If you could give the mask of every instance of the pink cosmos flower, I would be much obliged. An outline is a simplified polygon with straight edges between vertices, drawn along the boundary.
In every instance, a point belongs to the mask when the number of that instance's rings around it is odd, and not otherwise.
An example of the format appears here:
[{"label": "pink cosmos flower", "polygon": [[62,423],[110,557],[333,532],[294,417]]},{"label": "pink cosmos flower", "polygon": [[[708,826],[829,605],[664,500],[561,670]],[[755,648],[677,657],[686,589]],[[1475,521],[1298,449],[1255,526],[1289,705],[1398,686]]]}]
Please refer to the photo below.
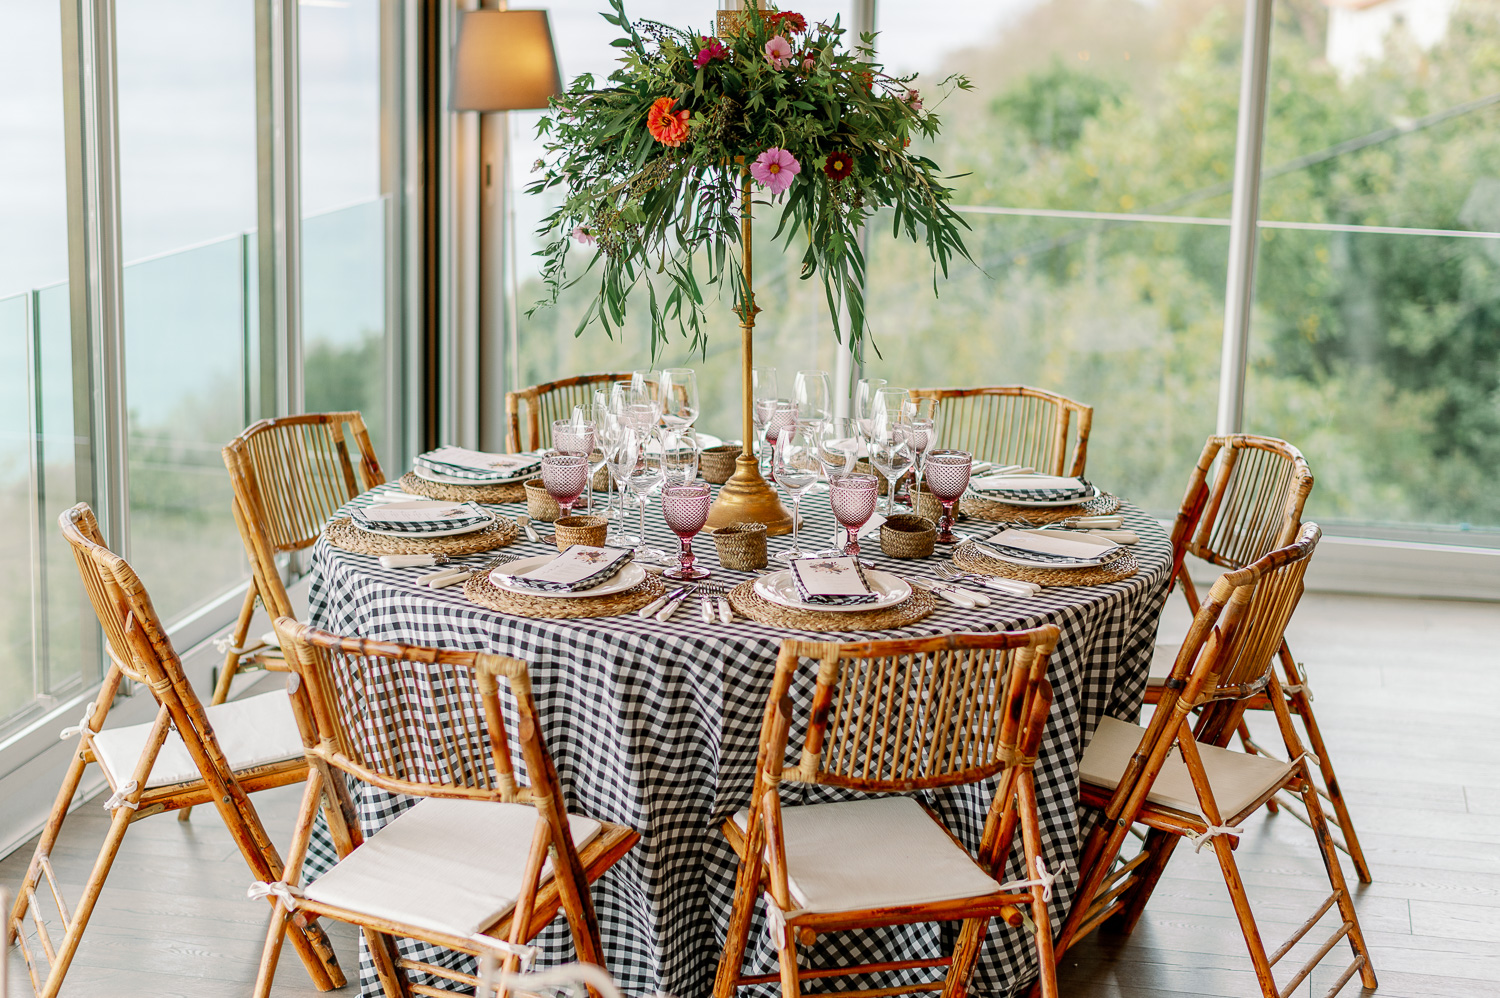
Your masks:
[{"label": "pink cosmos flower", "polygon": [[764,46],[765,55],[772,68],[779,70],[785,69],[792,58],[792,51],[788,40],[779,34],[769,39]]},{"label": "pink cosmos flower", "polygon": [[590,246],[595,245],[597,241],[595,237],[588,228],[581,225],[574,228],[571,234],[573,239],[581,244]]},{"label": "pink cosmos flower", "polygon": [[718,39],[705,39],[705,44],[695,58],[693,63],[696,68],[702,68],[711,61],[727,59],[729,54],[727,49]]},{"label": "pink cosmos flower", "polygon": [[923,102],[919,91],[910,88],[906,93],[905,98],[906,103],[915,111],[919,111],[923,110]]},{"label": "pink cosmos flower", "polygon": [[788,151],[778,147],[770,147],[761,153],[751,164],[750,173],[757,182],[771,191],[772,195],[779,195],[790,187],[801,168],[800,162]]}]

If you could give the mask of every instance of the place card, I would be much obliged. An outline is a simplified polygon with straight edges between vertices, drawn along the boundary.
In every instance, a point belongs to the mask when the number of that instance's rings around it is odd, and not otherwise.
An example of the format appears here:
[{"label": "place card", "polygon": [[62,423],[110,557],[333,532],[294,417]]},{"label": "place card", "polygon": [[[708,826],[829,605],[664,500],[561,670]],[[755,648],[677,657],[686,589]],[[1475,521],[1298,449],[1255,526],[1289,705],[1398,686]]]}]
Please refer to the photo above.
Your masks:
[{"label": "place card", "polygon": [[875,602],[881,595],[872,591],[857,560],[851,557],[795,559],[790,566],[793,582],[799,597],[804,603],[830,605],[852,605]]}]

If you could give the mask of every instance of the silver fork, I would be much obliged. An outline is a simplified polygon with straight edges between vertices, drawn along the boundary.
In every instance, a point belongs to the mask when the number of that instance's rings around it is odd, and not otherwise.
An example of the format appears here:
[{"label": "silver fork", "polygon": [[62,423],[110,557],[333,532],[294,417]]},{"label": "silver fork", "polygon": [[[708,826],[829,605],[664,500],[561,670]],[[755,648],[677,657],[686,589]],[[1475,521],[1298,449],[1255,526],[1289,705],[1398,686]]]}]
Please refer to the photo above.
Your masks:
[{"label": "silver fork", "polygon": [[1038,590],[1034,586],[975,573],[965,572],[948,563],[941,563],[934,566],[935,573],[941,578],[950,582],[964,582],[978,585],[993,591],[1015,596],[1022,595],[1016,588],[1024,585],[1030,594]]},{"label": "silver fork", "polygon": [[712,622],[715,609],[721,623],[731,623],[734,616],[732,608],[727,598],[729,588],[721,583],[699,584],[693,591],[700,596],[700,616],[705,623]]}]

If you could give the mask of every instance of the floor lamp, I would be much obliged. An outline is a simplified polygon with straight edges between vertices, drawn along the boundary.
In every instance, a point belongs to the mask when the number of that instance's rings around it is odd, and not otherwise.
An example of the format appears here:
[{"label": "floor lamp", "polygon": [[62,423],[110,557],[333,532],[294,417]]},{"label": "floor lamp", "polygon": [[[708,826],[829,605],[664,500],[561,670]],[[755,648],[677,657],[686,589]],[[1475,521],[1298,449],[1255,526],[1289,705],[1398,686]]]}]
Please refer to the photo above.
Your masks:
[{"label": "floor lamp", "polygon": [[559,69],[546,10],[506,10],[467,11],[461,21],[455,54],[452,109],[481,112],[480,145],[485,162],[481,182],[479,233],[480,257],[479,408],[480,447],[492,450],[503,450],[503,392],[506,381],[504,358],[509,355],[514,389],[519,386],[517,289],[511,286],[514,251],[509,184],[510,110],[546,109],[550,98],[562,94]]}]

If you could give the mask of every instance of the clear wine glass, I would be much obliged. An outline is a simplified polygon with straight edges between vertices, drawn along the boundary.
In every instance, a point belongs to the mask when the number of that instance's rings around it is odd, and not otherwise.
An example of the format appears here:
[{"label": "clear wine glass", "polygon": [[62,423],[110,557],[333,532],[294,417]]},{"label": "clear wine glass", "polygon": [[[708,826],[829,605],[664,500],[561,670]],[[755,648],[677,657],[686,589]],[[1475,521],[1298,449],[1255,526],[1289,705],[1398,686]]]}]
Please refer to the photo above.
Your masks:
[{"label": "clear wine glass", "polygon": [[[936,443],[936,430],[934,421],[930,418],[909,416],[907,420],[910,427],[911,446],[913,455],[913,469],[914,475],[913,490],[920,489],[924,480],[925,464]],[[914,497],[911,504],[915,506]]]},{"label": "clear wine glass", "polygon": [[660,394],[663,404],[663,420],[669,429],[690,429],[701,411],[695,371],[687,368],[668,368],[661,371]]},{"label": "clear wine glass", "polygon": [[859,458],[860,441],[856,421],[849,417],[832,417],[822,422],[818,429],[818,458],[825,475],[829,479],[836,475],[852,473]]},{"label": "clear wine glass", "polygon": [[639,542],[633,550],[638,560],[656,563],[668,562],[669,556],[663,551],[648,544],[645,529],[645,509],[652,492],[663,485],[665,474],[662,450],[654,430],[637,431],[641,443],[637,460],[627,479],[630,491],[639,508],[640,516]]},{"label": "clear wine glass", "polygon": [[669,428],[660,432],[664,473],[664,480],[667,485],[693,483],[697,478],[700,458],[698,440],[689,427],[684,425],[676,430]]},{"label": "clear wine glass", "polygon": [[874,513],[878,496],[878,485],[874,476],[861,474],[837,475],[830,481],[830,503],[835,518],[846,530],[846,543],[842,551],[843,555],[858,559],[860,552],[857,533],[869,520]]},{"label": "clear wine glass", "polygon": [[820,370],[803,370],[796,373],[794,385],[793,400],[797,403],[799,420],[817,421],[826,420],[832,416],[832,396],[831,377],[828,372]]},{"label": "clear wine glass", "polygon": [[774,445],[773,466],[776,484],[791,496],[793,507],[793,531],[792,548],[776,555],[777,562],[786,563],[807,556],[800,548],[800,500],[817,482],[820,468],[818,431],[820,424],[814,421],[798,420],[790,427],[780,432]]},{"label": "clear wine glass", "polygon": [[797,425],[797,407],[795,403],[784,399],[776,399],[766,412],[765,431],[766,444],[769,450],[770,482],[775,483],[774,451],[779,434]]},{"label": "clear wine glass", "polygon": [[947,449],[934,451],[928,458],[926,465],[926,480],[929,491],[943,505],[943,513],[938,528],[937,543],[956,544],[968,539],[963,535],[952,532],[953,518],[952,509],[967,488],[972,470],[972,456],[967,452]]},{"label": "clear wine glass", "polygon": [[[591,456],[591,466],[590,485],[588,491],[588,510],[592,513],[592,487],[593,479],[600,469],[607,467],[609,455],[612,449],[617,446],[621,425],[618,419],[610,413],[604,392],[595,392],[596,401],[592,407],[592,419],[595,429],[595,441],[596,449]],[[604,515],[607,520],[613,515],[613,488],[607,491],[607,501]]]},{"label": "clear wine glass", "polygon": [[631,375],[631,387],[635,390],[643,392],[652,402],[661,399],[661,388],[662,372],[652,369],[634,369]]},{"label": "clear wine glass", "polygon": [[586,455],[574,453],[552,453],[544,456],[541,465],[541,476],[545,487],[551,497],[557,502],[564,517],[571,515],[571,507],[583,493],[587,484],[589,463]]},{"label": "clear wine glass", "polygon": [[868,378],[857,381],[853,402],[854,414],[861,440],[867,440],[873,413],[873,405],[876,393],[889,383],[884,379],[874,379]]},{"label": "clear wine glass", "polygon": [[682,581],[699,580],[710,577],[711,571],[694,565],[695,560],[690,542],[706,523],[711,503],[711,489],[704,483],[666,485],[662,490],[661,502],[665,523],[678,536],[680,548],[677,567],[661,573],[664,577]]},{"label": "clear wine glass", "polygon": [[879,412],[873,420],[868,444],[871,464],[888,482],[886,516],[893,515],[897,483],[913,465],[910,424],[903,421],[899,410]]},{"label": "clear wine glass", "polygon": [[776,369],[772,367],[757,367],[752,369],[752,418],[755,435],[755,453],[763,459],[767,459],[763,437],[766,417],[769,413],[769,407],[778,397]]},{"label": "clear wine glass", "polygon": [[607,539],[607,543],[619,546],[633,546],[641,542],[642,538],[626,533],[629,481],[638,461],[642,449],[640,436],[633,428],[621,421],[615,421],[616,429],[608,442],[610,446],[605,455],[612,484],[620,491],[620,512],[615,528]]}]

